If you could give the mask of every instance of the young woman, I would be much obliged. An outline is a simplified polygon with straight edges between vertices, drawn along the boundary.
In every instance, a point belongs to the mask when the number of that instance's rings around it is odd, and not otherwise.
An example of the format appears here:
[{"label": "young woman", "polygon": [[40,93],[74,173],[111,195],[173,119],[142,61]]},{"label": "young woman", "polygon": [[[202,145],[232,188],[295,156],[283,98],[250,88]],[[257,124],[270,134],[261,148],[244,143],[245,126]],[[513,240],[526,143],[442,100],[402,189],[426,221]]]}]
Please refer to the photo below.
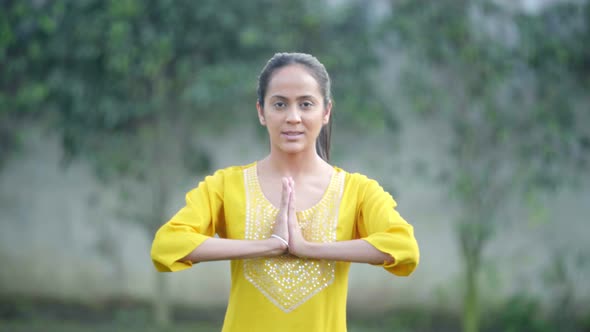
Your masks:
[{"label": "young woman", "polygon": [[322,64],[314,56],[297,53],[278,53],[269,60],[259,78],[257,109],[260,123],[267,128],[270,142],[270,152],[266,158],[247,165],[225,168],[206,178],[186,195],[186,205],[156,232],[151,253],[154,264],[159,271],[178,271],[191,267],[193,263],[217,260],[231,260],[231,289],[223,331],[304,331],[309,332],[346,331],[346,306],[349,262],[369,263],[382,266],[392,274],[408,276],[418,264],[419,252],[412,228],[395,210],[396,202],[377,182],[359,174],[352,174],[328,164],[332,105],[329,76]]}]

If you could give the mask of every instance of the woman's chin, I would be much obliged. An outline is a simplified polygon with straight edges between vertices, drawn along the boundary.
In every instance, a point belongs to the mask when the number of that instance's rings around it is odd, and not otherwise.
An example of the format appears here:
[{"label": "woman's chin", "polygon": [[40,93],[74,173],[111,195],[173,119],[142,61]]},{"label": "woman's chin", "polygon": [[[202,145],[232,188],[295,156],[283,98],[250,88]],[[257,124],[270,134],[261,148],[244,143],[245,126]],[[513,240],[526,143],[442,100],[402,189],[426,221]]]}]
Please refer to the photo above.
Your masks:
[{"label": "woman's chin", "polygon": [[305,150],[305,146],[302,144],[298,142],[287,142],[289,143],[285,143],[281,144],[280,149],[282,151],[289,154],[295,154],[303,152]]}]

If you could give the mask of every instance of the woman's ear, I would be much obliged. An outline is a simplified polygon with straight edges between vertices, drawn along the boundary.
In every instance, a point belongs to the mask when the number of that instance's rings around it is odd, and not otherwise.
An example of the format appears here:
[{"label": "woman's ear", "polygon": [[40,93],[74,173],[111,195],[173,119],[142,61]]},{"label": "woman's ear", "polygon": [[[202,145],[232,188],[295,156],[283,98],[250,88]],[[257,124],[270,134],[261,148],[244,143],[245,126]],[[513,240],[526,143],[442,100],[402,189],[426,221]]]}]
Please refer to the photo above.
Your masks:
[{"label": "woman's ear", "polygon": [[256,106],[259,119],[261,125],[265,126],[266,124],[266,122],[264,116],[264,111],[259,101],[257,101]]},{"label": "woman's ear", "polygon": [[330,100],[326,106],[323,118],[323,125],[327,124],[329,123],[331,114],[332,106],[333,105],[331,101]]}]

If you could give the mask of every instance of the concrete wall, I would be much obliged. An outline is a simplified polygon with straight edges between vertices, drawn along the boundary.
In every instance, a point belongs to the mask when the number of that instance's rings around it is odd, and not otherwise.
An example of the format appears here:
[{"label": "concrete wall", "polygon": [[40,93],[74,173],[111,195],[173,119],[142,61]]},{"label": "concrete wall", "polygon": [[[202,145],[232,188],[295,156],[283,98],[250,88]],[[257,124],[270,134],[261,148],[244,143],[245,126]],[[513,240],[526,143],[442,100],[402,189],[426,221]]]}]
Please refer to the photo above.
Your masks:
[{"label": "concrete wall", "polygon": [[[120,213],[125,204],[116,191],[97,182],[88,166],[80,161],[63,170],[60,165],[61,152],[57,140],[32,127],[23,150],[0,174],[0,257],[3,263],[0,272],[0,292],[49,296],[88,301],[122,295],[144,298],[153,297],[154,273],[149,257],[152,234]],[[358,171],[377,179],[392,192],[404,217],[413,224],[421,249],[422,262],[416,272],[409,278],[394,277],[373,266],[356,264],[350,271],[350,306],[352,310],[380,310],[397,306],[420,305],[455,308],[460,305],[461,263],[453,232],[453,219],[458,211],[442,186],[416,172],[416,159],[429,166],[444,159],[444,128],[406,118],[403,131],[395,142],[380,133],[336,132],[335,160],[338,165],[350,171]],[[486,249],[486,260],[482,282],[485,301],[491,304],[516,291],[545,296],[548,303],[563,291],[563,287],[542,280],[560,262],[566,263],[571,283],[577,288],[575,299],[580,307],[589,303],[588,271],[589,231],[587,224],[590,213],[590,191],[587,186],[580,191],[563,191],[540,199],[534,210],[517,199],[507,210],[493,241]],[[190,270],[167,275],[170,294],[177,301],[200,305],[224,307],[229,287],[229,262],[199,264]],[[207,140],[207,146],[216,147],[215,168],[245,163],[264,157],[266,145],[256,140],[254,130],[243,127],[239,134]],[[183,205],[185,192],[195,185],[202,176],[188,176],[177,186],[169,212],[170,216]]]}]

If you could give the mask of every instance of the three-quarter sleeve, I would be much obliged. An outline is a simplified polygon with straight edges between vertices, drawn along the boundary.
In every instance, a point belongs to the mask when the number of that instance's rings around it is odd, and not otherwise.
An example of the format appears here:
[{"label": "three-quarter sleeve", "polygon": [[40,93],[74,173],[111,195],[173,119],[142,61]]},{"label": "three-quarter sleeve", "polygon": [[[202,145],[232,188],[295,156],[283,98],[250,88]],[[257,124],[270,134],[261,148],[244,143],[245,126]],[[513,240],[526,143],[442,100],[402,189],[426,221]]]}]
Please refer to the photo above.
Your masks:
[{"label": "three-quarter sleeve", "polygon": [[385,191],[376,181],[367,179],[360,192],[358,212],[357,227],[359,237],[366,241],[379,250],[390,255],[395,260],[391,263],[383,262],[383,267],[389,272],[401,276],[406,276],[412,273],[418,264],[419,260],[419,250],[417,242],[414,236],[413,227],[400,216],[396,209],[397,204],[390,194]]},{"label": "three-quarter sleeve", "polygon": [[190,261],[178,261],[190,253],[207,239],[215,235],[220,223],[223,219],[223,173],[219,171],[213,175],[206,177],[197,187],[186,194],[186,205],[181,209],[166,223],[159,228],[152,243],[151,258],[157,270],[161,272],[170,272],[183,270],[192,266]]}]

